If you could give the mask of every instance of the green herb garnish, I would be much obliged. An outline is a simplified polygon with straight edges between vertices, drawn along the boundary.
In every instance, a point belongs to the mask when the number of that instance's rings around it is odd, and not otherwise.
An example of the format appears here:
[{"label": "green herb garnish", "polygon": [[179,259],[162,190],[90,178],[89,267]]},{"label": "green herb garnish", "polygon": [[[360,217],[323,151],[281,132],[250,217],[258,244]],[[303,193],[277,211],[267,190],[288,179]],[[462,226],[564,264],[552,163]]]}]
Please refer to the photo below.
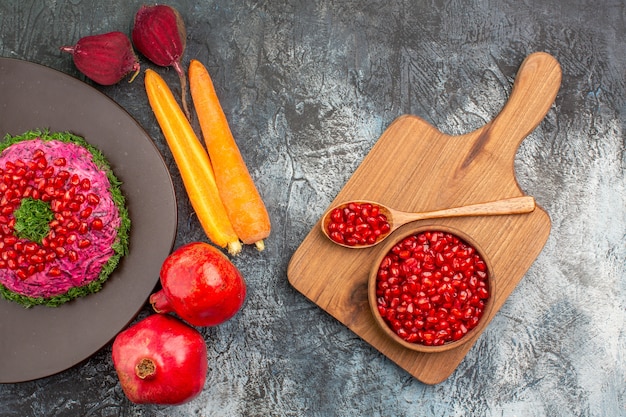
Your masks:
[{"label": "green herb garnish", "polygon": [[55,218],[49,203],[41,200],[30,198],[21,199],[20,207],[14,211],[15,223],[14,228],[18,237],[30,240],[37,243],[41,243],[42,239],[48,234],[50,229],[49,223]]}]

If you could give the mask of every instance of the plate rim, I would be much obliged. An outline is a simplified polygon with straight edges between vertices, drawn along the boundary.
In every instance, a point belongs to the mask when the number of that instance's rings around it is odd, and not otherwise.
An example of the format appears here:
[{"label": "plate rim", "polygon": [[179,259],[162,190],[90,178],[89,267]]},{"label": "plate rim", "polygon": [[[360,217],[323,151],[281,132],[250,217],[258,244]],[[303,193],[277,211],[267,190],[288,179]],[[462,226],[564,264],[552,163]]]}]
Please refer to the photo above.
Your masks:
[{"label": "plate rim", "polygon": [[[64,84],[63,89],[75,90],[82,95],[90,96],[101,105],[118,115],[138,133],[136,140],[143,144],[144,150],[149,150],[152,155],[148,156],[152,162],[151,167],[166,179],[160,186],[168,188],[160,194],[172,210],[164,215],[170,217],[168,224],[171,228],[164,233],[168,238],[159,248],[159,251],[170,254],[177,238],[178,226],[178,212],[176,192],[171,174],[163,156],[151,137],[143,126],[123,107],[104,93],[93,86],[68,74],[45,65],[21,59],[6,57],[0,57],[0,70],[6,65],[28,67],[45,78],[49,78]],[[129,325],[143,309],[150,294],[159,282],[158,273],[155,277],[145,281],[152,290],[144,295],[134,308],[132,315],[118,322],[124,321],[123,325],[116,326],[117,330],[111,330],[92,347],[81,349],[90,352],[83,353],[68,361],[61,361],[58,366],[42,369],[38,372],[26,371],[20,377],[17,372],[9,372],[9,376],[5,378],[5,372],[0,372],[0,384],[7,384],[31,381],[51,376],[67,370],[90,358],[112,341],[118,333]],[[103,286],[104,291],[107,287],[108,281],[124,273],[119,270],[128,262],[132,253],[133,225],[136,221],[135,216],[129,211],[131,222],[130,236],[131,244],[128,254],[121,261],[118,267]],[[127,200],[127,208],[132,203],[128,190],[123,185],[134,182],[132,178],[119,178],[122,182],[122,189]],[[8,134],[15,135],[24,132],[11,132],[9,128],[0,132],[0,141]],[[79,126],[68,125],[66,131],[84,137],[84,132],[77,132],[73,130]],[[98,294],[91,294],[77,301],[83,305]],[[66,305],[57,307],[35,306],[36,309],[61,309]],[[32,130],[45,128],[36,123]],[[99,149],[100,147],[85,137],[85,140]],[[111,154],[103,152],[106,158],[111,162]],[[111,163],[116,176],[120,168],[115,169],[115,164]],[[13,303],[1,298],[0,303]],[[50,133],[61,129],[49,129]],[[23,309],[27,311],[33,309]]]}]

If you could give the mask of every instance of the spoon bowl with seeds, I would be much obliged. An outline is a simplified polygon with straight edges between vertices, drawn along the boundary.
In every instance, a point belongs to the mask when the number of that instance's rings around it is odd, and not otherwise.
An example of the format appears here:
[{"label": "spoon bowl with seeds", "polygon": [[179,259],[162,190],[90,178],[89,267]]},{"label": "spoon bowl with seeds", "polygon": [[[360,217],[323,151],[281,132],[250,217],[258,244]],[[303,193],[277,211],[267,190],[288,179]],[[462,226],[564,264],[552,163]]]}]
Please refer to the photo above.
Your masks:
[{"label": "spoon bowl with seeds", "polygon": [[346,202],[330,208],[324,215],[321,223],[322,231],[332,242],[345,247],[357,249],[371,247],[381,242],[395,230],[401,226],[410,222],[429,219],[474,216],[484,216],[522,214],[533,212],[536,206],[535,199],[531,196],[522,196],[432,211],[424,212],[406,212],[394,209],[377,202],[358,200]]}]

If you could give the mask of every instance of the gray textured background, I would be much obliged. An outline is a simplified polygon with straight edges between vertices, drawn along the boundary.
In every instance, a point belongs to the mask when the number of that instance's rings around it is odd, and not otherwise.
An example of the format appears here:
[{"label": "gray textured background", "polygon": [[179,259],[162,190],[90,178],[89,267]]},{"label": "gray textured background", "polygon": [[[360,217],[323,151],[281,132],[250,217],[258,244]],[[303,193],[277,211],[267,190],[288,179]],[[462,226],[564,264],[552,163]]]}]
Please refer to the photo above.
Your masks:
[{"label": "gray textured background", "polygon": [[[263,254],[249,247],[234,261],[248,279],[249,294],[245,307],[235,319],[217,328],[202,330],[208,344],[210,370],[204,391],[196,400],[179,407],[137,406],[125,400],[112,365],[109,345],[84,362],[60,374],[32,382],[0,385],[0,416],[382,416],[626,416],[626,225],[625,182],[626,8],[623,0],[589,0],[273,1],[178,1],[168,2],[182,13],[188,28],[188,46],[183,64],[196,57],[209,67],[231,126],[272,216],[273,233]],[[557,100],[543,123],[522,143],[515,164],[520,186],[549,211],[553,230],[544,250],[473,349],[450,378],[436,387],[421,384],[289,286],[285,272],[291,255],[386,127],[401,113],[419,115],[446,133],[467,133],[492,119],[506,101],[516,72],[524,57],[535,50],[552,53],[563,66],[563,82]],[[129,31],[133,17],[142,1],[34,0],[0,1],[0,56],[37,62],[84,79],[57,47],[75,42],[82,36],[116,30]],[[180,179],[147,102],[140,75],[134,84],[99,88],[133,115],[152,137],[170,166],[179,197],[179,226],[176,246],[205,238],[183,192]],[[158,68],[172,86],[178,85],[173,71]],[[142,58],[143,68],[152,67]]]}]

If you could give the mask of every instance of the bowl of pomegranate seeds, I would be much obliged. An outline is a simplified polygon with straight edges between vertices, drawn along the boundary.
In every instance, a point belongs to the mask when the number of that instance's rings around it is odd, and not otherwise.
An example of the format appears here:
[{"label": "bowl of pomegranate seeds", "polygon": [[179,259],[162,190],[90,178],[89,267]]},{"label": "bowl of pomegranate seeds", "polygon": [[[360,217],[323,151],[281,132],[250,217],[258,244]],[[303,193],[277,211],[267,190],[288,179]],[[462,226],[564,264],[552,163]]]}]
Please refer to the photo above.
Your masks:
[{"label": "bowl of pomegranate seeds", "polygon": [[441,226],[420,226],[393,239],[383,247],[375,261],[369,276],[368,291],[369,303],[375,320],[390,338],[410,349],[423,352],[439,352],[457,347],[482,330],[486,321],[480,319],[491,310],[494,290],[491,268],[477,245],[466,235],[458,230]]}]

